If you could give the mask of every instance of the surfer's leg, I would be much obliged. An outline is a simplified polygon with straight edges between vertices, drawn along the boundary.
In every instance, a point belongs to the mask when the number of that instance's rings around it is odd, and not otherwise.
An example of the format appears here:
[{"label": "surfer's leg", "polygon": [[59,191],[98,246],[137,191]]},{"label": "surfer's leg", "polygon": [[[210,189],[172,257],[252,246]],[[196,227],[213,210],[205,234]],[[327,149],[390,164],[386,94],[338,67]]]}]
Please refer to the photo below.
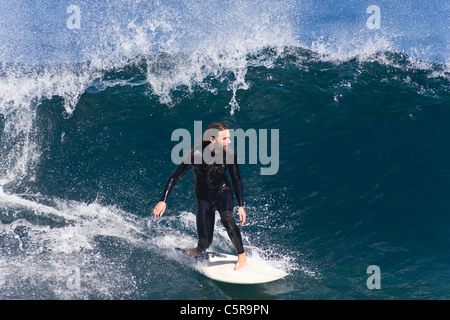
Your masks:
[{"label": "surfer's leg", "polygon": [[236,250],[238,255],[244,253],[243,242],[242,243],[241,233],[234,219],[233,212],[234,203],[233,196],[231,189],[227,189],[221,194],[217,202],[217,208],[220,214],[221,220],[234,246]]},{"label": "surfer's leg", "polygon": [[203,199],[197,199],[197,209],[196,222],[197,226],[198,240],[197,251],[200,253],[205,252],[212,242],[214,228],[215,216],[215,209],[211,205],[210,201]]}]

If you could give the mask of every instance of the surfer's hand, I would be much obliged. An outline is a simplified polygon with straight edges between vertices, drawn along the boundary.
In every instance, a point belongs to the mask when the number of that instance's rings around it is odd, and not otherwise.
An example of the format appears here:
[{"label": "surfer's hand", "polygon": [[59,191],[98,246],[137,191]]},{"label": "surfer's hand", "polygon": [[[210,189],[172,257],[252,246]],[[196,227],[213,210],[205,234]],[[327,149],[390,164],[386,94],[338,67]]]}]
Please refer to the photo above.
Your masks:
[{"label": "surfer's hand", "polygon": [[160,201],[155,207],[153,211],[153,215],[154,219],[155,219],[162,216],[166,208],[166,203],[162,201]]},{"label": "surfer's hand", "polygon": [[243,226],[244,222],[245,224],[246,218],[246,213],[244,207],[239,207],[238,212],[240,225]]}]

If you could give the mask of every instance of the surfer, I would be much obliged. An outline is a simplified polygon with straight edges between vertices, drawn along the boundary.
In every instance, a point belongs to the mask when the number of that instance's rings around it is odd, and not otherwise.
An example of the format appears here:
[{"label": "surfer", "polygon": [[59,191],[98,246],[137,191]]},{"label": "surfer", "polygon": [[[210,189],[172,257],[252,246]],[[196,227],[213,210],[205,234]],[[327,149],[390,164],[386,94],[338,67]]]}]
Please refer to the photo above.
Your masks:
[{"label": "surfer", "polygon": [[[238,260],[234,269],[239,269],[248,265],[244,250],[240,231],[233,217],[234,200],[230,183],[225,173],[228,168],[230,174],[233,188],[239,207],[238,211],[239,221],[241,226],[245,223],[246,217],[243,198],[243,186],[239,171],[236,153],[229,148],[230,140],[230,133],[227,125],[220,122],[213,122],[207,128],[199,145],[192,147],[191,151],[177,167],[166,183],[160,200],[153,210],[154,219],[162,216],[166,208],[167,199],[177,181],[181,178],[192,168],[194,173],[194,191],[197,205],[196,220],[198,239],[197,247],[185,251],[185,255],[192,257],[201,255],[212,243],[215,220],[215,210],[218,210],[223,224],[238,254]],[[221,161],[206,161],[213,158]],[[206,133],[216,132],[208,137]],[[227,159],[232,159],[230,164]],[[209,157],[203,156],[207,154]]]}]

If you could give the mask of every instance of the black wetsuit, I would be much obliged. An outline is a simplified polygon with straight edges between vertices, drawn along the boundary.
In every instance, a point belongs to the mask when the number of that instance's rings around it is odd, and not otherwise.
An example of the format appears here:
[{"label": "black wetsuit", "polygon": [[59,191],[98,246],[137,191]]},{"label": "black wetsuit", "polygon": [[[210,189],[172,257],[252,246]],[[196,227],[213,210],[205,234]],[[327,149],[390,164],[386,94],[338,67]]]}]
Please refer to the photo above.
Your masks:
[{"label": "black wetsuit", "polygon": [[[218,210],[223,224],[238,254],[244,253],[240,230],[237,226],[233,216],[233,210],[234,206],[233,193],[225,171],[229,169],[233,187],[239,206],[244,206],[243,195],[243,187],[240,175],[236,154],[234,152],[232,164],[228,164],[226,160],[226,152],[222,153],[223,159],[223,164],[206,164],[202,158],[201,164],[195,164],[195,155],[198,156],[200,151],[193,148],[187,157],[190,157],[190,161],[184,161],[179,164],[165,185],[161,200],[166,202],[169,195],[178,180],[185,175],[188,170],[192,168],[194,173],[194,189],[197,202],[197,209],[196,218],[198,237],[198,244],[197,249],[200,253],[205,251],[212,243],[215,220],[215,210]],[[228,151],[229,155],[232,151]]]}]

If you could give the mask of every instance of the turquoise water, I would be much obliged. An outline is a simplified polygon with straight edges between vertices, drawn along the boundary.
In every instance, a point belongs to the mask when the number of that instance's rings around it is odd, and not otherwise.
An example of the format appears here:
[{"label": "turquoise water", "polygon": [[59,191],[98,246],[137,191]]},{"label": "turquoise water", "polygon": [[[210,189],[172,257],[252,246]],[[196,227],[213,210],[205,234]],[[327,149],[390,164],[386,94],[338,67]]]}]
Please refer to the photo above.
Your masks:
[{"label": "turquoise water", "polygon": [[[374,31],[366,27],[368,1],[327,2],[315,1],[292,2],[228,1],[215,8],[208,3],[175,2],[123,3],[111,1],[107,6],[81,1],[81,29],[66,30],[66,4],[51,6],[45,1],[26,8],[12,4],[2,11],[33,18],[27,24],[4,24],[0,83],[0,299],[285,299],[449,299],[449,207],[446,195],[450,189],[449,106],[448,48],[442,42],[449,35],[443,21],[444,2],[435,1],[425,10],[408,2],[380,1],[382,28]],[[241,287],[214,282],[195,271],[193,264],[178,256],[173,247],[189,247],[196,244],[195,203],[192,172],[179,181],[170,197],[165,215],[155,222],[151,211],[175,165],[171,160],[172,132],[181,127],[193,133],[195,121],[202,121],[204,129],[211,121],[225,121],[231,128],[279,130],[279,171],[274,175],[260,175],[263,164],[240,164],[248,222],[241,228],[248,255],[280,267],[290,274],[284,279],[270,284]],[[233,253],[233,247],[218,220],[212,250]],[[381,288],[370,290],[366,283],[369,265],[379,265]],[[103,9],[102,19],[95,14]]]}]

